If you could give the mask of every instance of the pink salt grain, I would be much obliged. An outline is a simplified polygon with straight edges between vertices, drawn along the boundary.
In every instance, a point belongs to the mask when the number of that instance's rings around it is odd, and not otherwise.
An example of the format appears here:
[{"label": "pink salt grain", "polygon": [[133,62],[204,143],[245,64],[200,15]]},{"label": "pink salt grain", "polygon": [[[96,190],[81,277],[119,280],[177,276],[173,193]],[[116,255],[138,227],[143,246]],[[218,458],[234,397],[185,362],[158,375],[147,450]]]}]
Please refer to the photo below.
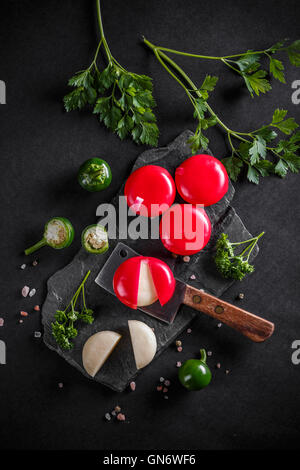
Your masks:
[{"label": "pink salt grain", "polygon": [[177,368],[181,367],[182,363],[179,361],[177,362],[176,363],[176,367],[179,367]]},{"label": "pink salt grain", "polygon": [[125,421],[125,419],[126,419],[124,414],[120,413],[117,414],[117,419],[120,421]]},{"label": "pink salt grain", "polygon": [[36,311],[40,311],[40,307],[41,306],[37,305],[35,306],[34,307],[35,312]]},{"label": "pink salt grain", "polygon": [[163,387],[161,386],[157,386],[157,391],[162,391]]},{"label": "pink salt grain", "polygon": [[132,391],[135,391],[136,387],[136,384],[133,380],[130,384],[130,387]]},{"label": "pink salt grain", "polygon": [[25,286],[23,287],[21,292],[23,297],[27,297],[29,293],[30,289],[28,286]]},{"label": "pink salt grain", "polygon": [[4,319],[2,318],[0,318],[0,326],[1,328],[4,324]]},{"label": "pink salt grain", "polygon": [[177,351],[180,352],[182,352],[183,349],[180,345],[178,348],[177,346]]},{"label": "pink salt grain", "polygon": [[20,311],[20,315],[24,317],[27,317],[28,315],[28,313],[24,311]]}]

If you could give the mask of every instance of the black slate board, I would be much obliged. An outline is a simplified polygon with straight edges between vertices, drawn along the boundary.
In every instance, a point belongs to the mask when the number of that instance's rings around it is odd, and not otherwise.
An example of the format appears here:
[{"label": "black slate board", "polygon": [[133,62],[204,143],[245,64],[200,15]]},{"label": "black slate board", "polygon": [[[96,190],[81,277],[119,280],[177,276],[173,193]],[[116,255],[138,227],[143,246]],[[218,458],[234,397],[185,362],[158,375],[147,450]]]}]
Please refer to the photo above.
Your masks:
[{"label": "black slate board", "polygon": [[[87,377],[90,378],[83,369],[81,355],[83,345],[89,336],[101,330],[113,330],[121,333],[123,337],[117,348],[93,380],[103,384],[119,392],[123,391],[137,373],[130,341],[127,323],[129,319],[137,319],[143,321],[155,330],[158,346],[156,358],[186,328],[189,323],[198,313],[187,307],[181,307],[173,324],[168,325],[147,315],[140,311],[131,310],[119,302],[116,298],[99,287],[94,281],[118,240],[113,240],[110,244],[110,249],[106,254],[98,256],[87,254],[84,250],[80,250],[71,263],[53,275],[48,281],[48,293],[42,309],[42,319],[44,327],[44,341],[47,346],[58,353]],[[142,254],[159,257],[168,263],[174,272],[175,276],[181,280],[213,294],[219,297],[231,285],[233,281],[223,279],[216,270],[212,258],[215,241],[219,234],[224,231],[233,241],[246,239],[252,237],[230,204],[234,194],[234,189],[230,182],[228,191],[222,200],[213,206],[206,209],[212,224],[212,236],[208,245],[199,253],[192,256],[189,263],[184,263],[181,257],[174,259],[159,240],[123,240],[136,251]],[[51,325],[56,309],[64,308],[70,299],[88,270],[92,271],[86,285],[86,292],[89,306],[95,310],[95,322],[91,325],[81,324],[78,337],[74,341],[74,348],[70,351],[63,351],[58,347],[51,334]],[[133,170],[148,164],[155,164],[165,167],[174,176],[175,169],[183,161],[191,155],[189,147],[186,142],[191,132],[185,131],[166,147],[145,151],[137,158]],[[118,196],[123,194],[123,186],[119,193],[112,201],[115,206],[118,202]],[[258,249],[253,250],[252,258],[256,256]],[[191,275],[197,276],[195,280],[190,279]],[[178,195],[177,202],[182,202]]]}]

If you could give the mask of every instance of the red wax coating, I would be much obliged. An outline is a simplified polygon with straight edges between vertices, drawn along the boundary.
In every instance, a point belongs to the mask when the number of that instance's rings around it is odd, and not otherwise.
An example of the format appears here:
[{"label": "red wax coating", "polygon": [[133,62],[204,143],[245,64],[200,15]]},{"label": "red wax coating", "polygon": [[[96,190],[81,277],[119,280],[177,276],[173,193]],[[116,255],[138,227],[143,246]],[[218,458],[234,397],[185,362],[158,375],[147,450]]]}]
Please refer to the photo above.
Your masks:
[{"label": "red wax coating", "polygon": [[184,256],[194,254],[202,250],[209,241],[211,234],[211,223],[204,209],[196,205],[186,204],[176,204],[169,209],[162,217],[160,224],[160,237],[165,248],[175,254]]},{"label": "red wax coating", "polygon": [[[174,181],[171,175],[165,168],[154,165],[147,165],[134,171],[129,177],[126,182],[124,192],[128,205],[134,213],[145,216],[154,217],[160,215],[170,207],[174,201],[176,193],[176,189]],[[157,207],[153,207],[154,203]]]},{"label": "red wax coating", "polygon": [[228,175],[224,166],[219,160],[212,156],[204,154],[200,154],[191,157],[186,160],[176,169],[175,176],[176,187],[182,198],[187,202],[194,204],[201,204],[205,206],[209,206],[218,202],[226,193],[228,189]]},{"label": "red wax coating", "polygon": [[150,257],[137,256],[124,261],[117,269],[114,275],[113,284],[114,292],[121,302],[133,309],[137,309],[137,305],[139,281],[141,261],[146,261],[149,265],[149,267],[160,304],[163,305],[169,301],[173,295],[175,288],[175,280],[172,272],[166,263],[156,258]]}]

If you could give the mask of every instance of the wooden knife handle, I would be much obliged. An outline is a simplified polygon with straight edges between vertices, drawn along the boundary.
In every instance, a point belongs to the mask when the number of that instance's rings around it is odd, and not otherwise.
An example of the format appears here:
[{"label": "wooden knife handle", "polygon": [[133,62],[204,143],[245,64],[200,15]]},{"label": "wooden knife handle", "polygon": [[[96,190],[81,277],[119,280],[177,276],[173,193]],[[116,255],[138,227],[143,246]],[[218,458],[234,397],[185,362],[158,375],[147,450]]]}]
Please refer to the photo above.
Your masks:
[{"label": "wooden knife handle", "polygon": [[206,293],[191,286],[187,285],[184,298],[183,303],[210,316],[215,318],[235,329],[255,342],[263,342],[273,334],[274,328],[274,324],[260,317],[254,315],[244,310],[222,300],[216,297]]}]

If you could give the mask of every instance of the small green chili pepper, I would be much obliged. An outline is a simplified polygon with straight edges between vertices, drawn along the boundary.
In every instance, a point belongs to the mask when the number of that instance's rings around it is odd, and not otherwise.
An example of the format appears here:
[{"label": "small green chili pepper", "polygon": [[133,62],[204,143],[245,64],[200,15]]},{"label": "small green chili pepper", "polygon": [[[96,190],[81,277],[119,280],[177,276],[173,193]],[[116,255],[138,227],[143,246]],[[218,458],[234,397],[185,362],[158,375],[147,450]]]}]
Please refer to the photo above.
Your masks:
[{"label": "small green chili pepper", "polygon": [[74,238],[74,229],[70,221],[63,217],[56,217],[49,220],[45,225],[43,238],[38,242],[29,248],[25,250],[25,254],[28,255],[34,252],[43,246],[47,245],[55,249],[61,249],[69,246],[72,242]]},{"label": "small green chili pepper", "polygon": [[90,253],[98,254],[105,253],[109,247],[108,236],[107,232],[105,228],[99,224],[95,224],[87,227],[83,230],[81,238],[83,248]]},{"label": "small green chili pepper", "polygon": [[106,161],[99,158],[91,158],[84,162],[81,166],[78,173],[78,181],[81,186],[85,189],[91,192],[100,191],[106,188],[110,185],[112,178],[111,170],[110,167]]},{"label": "small green chili pepper", "polygon": [[179,370],[179,379],[182,385],[189,390],[199,390],[205,387],[210,383],[212,375],[210,370],[206,363],[206,352],[204,349],[200,349],[201,359],[189,359],[183,363]]}]

